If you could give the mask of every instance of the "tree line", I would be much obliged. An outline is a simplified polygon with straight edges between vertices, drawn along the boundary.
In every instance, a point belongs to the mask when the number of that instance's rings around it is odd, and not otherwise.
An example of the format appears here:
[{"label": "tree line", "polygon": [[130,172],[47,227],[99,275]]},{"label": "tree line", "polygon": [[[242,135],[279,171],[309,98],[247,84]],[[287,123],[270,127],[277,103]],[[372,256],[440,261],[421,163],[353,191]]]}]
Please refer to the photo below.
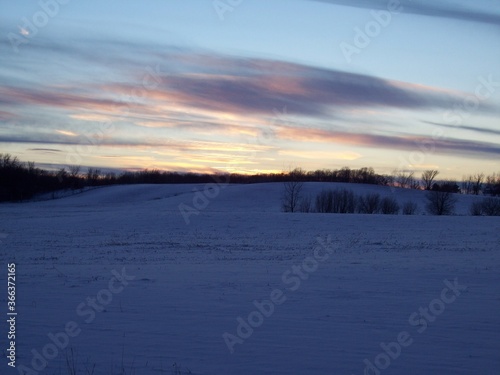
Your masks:
[{"label": "tree line", "polygon": [[[301,169],[295,169],[289,172],[289,179],[285,181],[282,196],[282,208],[283,212],[351,213],[374,214],[378,213],[396,215],[400,212],[404,215],[413,215],[419,210],[418,205],[411,201],[405,202],[402,206],[392,197],[382,197],[377,193],[368,193],[364,195],[356,195],[351,189],[341,188],[324,190],[317,194],[315,198],[303,194],[303,173]],[[423,171],[421,178],[421,184],[415,180],[412,173],[399,172],[394,174],[393,181],[397,183],[391,186],[427,190],[425,210],[429,215],[453,215],[455,211],[455,205],[457,201],[456,194],[462,192],[457,183],[452,181],[434,182],[439,172],[434,170]],[[471,204],[469,211],[471,215],[500,216],[500,198],[494,197],[487,197],[480,201],[476,201]],[[495,174],[486,178],[487,184],[484,190],[480,179],[472,177],[473,189],[471,193],[477,195],[482,191],[495,196],[499,195],[500,175]]]},{"label": "tree line", "polygon": [[[36,167],[34,162],[22,162],[16,157],[6,154],[0,154],[0,201],[21,201],[31,199],[36,195],[63,190],[71,190],[76,191],[89,187],[125,184],[174,184],[209,183],[214,181],[214,177],[222,176],[208,173],[186,173],[156,170],[126,171],[119,173],[105,172],[98,168],[91,167],[85,168],[75,165],[66,166],[54,171],[49,171]],[[477,194],[500,195],[500,173],[489,176],[482,174],[464,177],[461,188],[456,182],[436,182],[439,171],[424,171],[420,179],[416,178],[414,172],[400,171],[395,171],[390,175],[376,173],[373,168],[352,169],[348,167],[337,169],[323,169],[312,171],[307,171],[297,168],[292,171],[276,173],[263,173],[251,175],[232,173],[223,175],[224,179],[236,184],[275,182],[336,182],[357,183],[431,190],[441,190]]]}]

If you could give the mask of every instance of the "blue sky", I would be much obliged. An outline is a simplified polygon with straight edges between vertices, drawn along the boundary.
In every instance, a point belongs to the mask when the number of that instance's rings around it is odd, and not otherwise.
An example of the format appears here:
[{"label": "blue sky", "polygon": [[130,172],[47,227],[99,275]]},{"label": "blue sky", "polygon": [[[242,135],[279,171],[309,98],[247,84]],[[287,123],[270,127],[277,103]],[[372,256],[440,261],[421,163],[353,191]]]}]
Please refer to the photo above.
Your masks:
[{"label": "blue sky", "polygon": [[51,1],[0,2],[0,150],[51,168],[75,163],[83,166],[130,169],[155,168],[168,170],[257,172],[278,171],[297,165],[307,169],[373,166],[378,172],[389,173],[396,168],[418,171],[431,168],[439,169],[442,176],[457,178],[470,172],[499,172],[500,140],[500,2],[491,0],[470,1],[324,0],[269,0],[109,1]]}]

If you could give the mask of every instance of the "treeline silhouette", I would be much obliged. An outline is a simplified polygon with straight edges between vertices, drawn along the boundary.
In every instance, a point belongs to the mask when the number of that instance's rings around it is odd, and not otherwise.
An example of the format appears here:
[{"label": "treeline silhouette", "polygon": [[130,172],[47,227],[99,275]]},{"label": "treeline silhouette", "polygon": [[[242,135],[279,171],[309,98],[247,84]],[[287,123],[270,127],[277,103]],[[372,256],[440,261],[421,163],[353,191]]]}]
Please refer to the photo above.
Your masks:
[{"label": "treeline silhouette", "polygon": [[[377,174],[372,168],[353,169],[346,167],[339,169],[324,169],[313,171],[305,171],[299,168],[289,172],[248,175],[235,173],[227,174],[185,173],[155,170],[129,171],[120,173],[104,172],[96,168],[88,168],[84,170],[79,166],[68,166],[55,171],[49,171],[36,167],[34,162],[22,162],[16,157],[6,154],[0,154],[0,202],[29,200],[38,195],[64,190],[78,191],[89,187],[130,184],[178,184],[209,183],[223,180],[235,184],[242,184],[272,182],[284,182],[294,180],[302,182],[340,182],[395,186],[424,189],[426,184],[433,189],[449,189],[455,192],[460,192],[458,185],[452,181],[442,185],[435,183],[431,185],[427,179],[423,186],[416,182],[412,172],[395,171],[392,175]],[[500,174],[484,177],[490,195],[500,195]],[[474,192],[482,189],[473,189]]]}]

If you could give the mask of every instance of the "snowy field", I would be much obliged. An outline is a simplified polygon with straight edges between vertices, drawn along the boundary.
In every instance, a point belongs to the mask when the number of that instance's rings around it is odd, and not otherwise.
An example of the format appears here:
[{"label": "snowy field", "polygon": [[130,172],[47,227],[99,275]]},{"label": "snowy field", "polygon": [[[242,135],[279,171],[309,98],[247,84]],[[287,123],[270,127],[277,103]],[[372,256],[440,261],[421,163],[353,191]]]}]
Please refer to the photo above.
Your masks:
[{"label": "snowy field", "polygon": [[[402,203],[411,199],[420,205],[420,214],[413,216],[337,214],[287,214],[280,212],[281,183],[249,185],[231,185],[220,191],[204,191],[210,197],[204,209],[192,211],[187,223],[178,206],[191,207],[205,185],[142,185],[100,188],[67,198],[38,202],[0,205],[1,284],[6,286],[7,263],[16,263],[16,339],[17,369],[9,368],[4,349],[0,374],[238,374],[315,374],[328,375],[393,374],[464,374],[499,375],[500,369],[500,218],[467,216],[468,208],[474,197],[460,196],[456,216],[438,217],[423,215],[425,193],[374,186],[350,185],[357,193],[374,192],[395,197]],[[304,191],[314,194],[326,187],[346,184],[308,183]],[[7,348],[7,323],[2,319],[1,347]],[[7,287],[0,294],[1,311],[7,311]]]}]

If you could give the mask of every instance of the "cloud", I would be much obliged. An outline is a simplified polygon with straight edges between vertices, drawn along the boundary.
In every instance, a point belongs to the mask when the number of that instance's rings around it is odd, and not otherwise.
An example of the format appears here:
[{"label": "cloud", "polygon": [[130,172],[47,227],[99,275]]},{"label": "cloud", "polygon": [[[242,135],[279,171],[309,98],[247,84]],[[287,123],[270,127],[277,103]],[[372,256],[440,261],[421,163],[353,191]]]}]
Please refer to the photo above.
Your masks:
[{"label": "cloud", "polygon": [[[479,0],[474,2],[470,1],[458,1],[450,2],[430,0],[401,0],[400,2],[403,8],[403,12],[420,15],[455,19],[467,21],[483,23],[495,25],[500,25],[500,11],[494,9],[491,5],[484,1]],[[313,0],[330,4],[371,9],[387,9],[389,0]],[[481,3],[485,6],[481,8],[478,7]]]},{"label": "cloud", "polygon": [[[17,87],[14,82],[0,88],[0,108],[25,105],[50,107],[72,111],[71,117],[78,120],[99,121],[113,120],[112,115],[117,116],[126,108],[128,117],[149,120],[144,116],[157,116],[151,105],[159,104],[204,110],[213,112],[252,115],[260,114],[269,115],[274,109],[286,107],[296,115],[331,118],[333,114],[350,108],[447,109],[464,100],[462,93],[380,78],[372,75],[352,73],[334,69],[326,69],[295,63],[266,59],[236,57],[166,46],[144,45],[115,40],[96,41],[90,49],[91,40],[76,41],[76,46],[41,40],[34,50],[77,60],[80,65],[89,58],[93,59],[93,69],[109,70],[109,80],[105,74],[99,83],[92,82],[94,75],[85,75],[78,87],[56,87],[49,85]],[[484,103],[481,110],[500,112]],[[352,0],[358,6],[366,6],[372,3]],[[149,85],[143,86],[147,76]],[[82,44],[85,48],[76,48]],[[382,2],[374,1],[381,6]]]},{"label": "cloud", "polygon": [[[373,76],[273,60],[198,55],[198,73],[192,73],[163,71],[159,74],[155,85],[145,88],[140,80],[134,81],[129,77],[121,82],[111,82],[102,84],[82,83],[78,89],[41,86],[35,88],[6,86],[0,88],[0,107],[16,108],[40,106],[69,111],[72,119],[86,121],[98,121],[127,120],[145,126],[168,125],[172,120],[179,121],[168,116],[189,109],[205,117],[202,122],[212,126],[224,116],[271,117],[276,108],[287,108],[292,116],[304,116],[329,120],[347,110],[403,109],[408,110],[448,109],[462,102],[466,94],[432,87],[385,79]],[[499,113],[497,108],[482,102],[482,111]],[[225,69],[224,73],[211,71],[217,60]],[[206,61],[207,72],[202,72]]]},{"label": "cloud", "polygon": [[1,111],[0,109],[0,120],[10,120],[16,117],[15,115],[11,113],[6,111]]},{"label": "cloud", "polygon": [[30,148],[29,151],[39,151],[45,153],[57,153],[62,152],[64,151],[59,149],[45,148]]},{"label": "cloud", "polygon": [[[388,80],[373,76],[330,69],[325,69],[304,65],[270,60],[225,58],[224,63],[228,70],[223,74],[212,73],[198,74],[164,74],[158,87],[144,93],[145,97],[150,100],[177,106],[189,107],[214,112],[253,115],[268,115],[277,108],[288,108],[293,115],[331,118],[334,113],[339,113],[350,108],[446,109],[461,102],[466,94],[404,82]],[[133,85],[121,83],[102,87],[118,96],[135,89]],[[483,103],[482,110],[489,111],[499,110]],[[203,65],[204,60],[200,59],[199,64]]]},{"label": "cloud", "polygon": [[[148,65],[136,64],[131,59],[123,70],[113,66],[113,74],[105,75],[98,82],[81,80],[76,87],[58,87],[50,83],[16,87],[14,83],[0,87],[0,117],[22,116],[15,128],[7,127],[0,136],[0,142],[69,145],[87,145],[93,143],[85,136],[93,126],[92,122],[111,121],[116,123],[116,132],[107,135],[99,145],[104,147],[143,148],[168,148],[178,155],[182,152],[189,156],[208,147],[211,154],[196,158],[223,161],[218,152],[228,149],[232,152],[274,152],[278,146],[265,149],[250,146],[243,147],[234,139],[243,136],[254,141],[266,131],[274,132],[275,141],[283,141],[279,146],[287,148],[286,141],[339,143],[352,146],[402,150],[417,149],[418,142],[434,142],[436,153],[498,156],[500,146],[491,143],[452,139],[434,141],[429,137],[413,135],[390,134],[386,132],[390,114],[397,114],[390,121],[401,121],[400,111],[446,111],[463,102],[466,93],[386,79],[374,76],[269,59],[235,57],[191,51],[168,51],[157,54],[166,60],[151,85],[143,86],[144,66],[155,66],[157,59]],[[482,102],[480,111],[499,114],[499,108],[490,103]],[[227,135],[226,142],[215,143],[199,143],[214,135]],[[34,127],[30,120],[41,116],[43,125]],[[362,126],[352,119],[353,114],[368,121]],[[162,135],[146,141],[143,133]],[[286,108],[286,118],[276,112]],[[177,137],[177,141],[166,140],[166,133],[170,137]],[[340,124],[332,128],[333,118]],[[173,66],[173,61],[185,65]],[[296,124],[310,124],[306,128]],[[142,59],[153,56],[145,54]]]},{"label": "cloud", "polygon": [[64,130],[56,130],[57,133],[68,136],[73,137],[75,137],[79,135],[75,133],[70,131]]},{"label": "cloud", "polygon": [[[93,147],[112,147],[131,148],[139,150],[152,149],[153,154],[183,158],[190,157],[197,160],[216,160],[220,161],[228,159],[237,160],[242,160],[239,155],[269,152],[277,152],[281,155],[307,157],[308,153],[289,149],[281,150],[276,146],[265,145],[256,143],[245,143],[164,139],[159,138],[151,139],[126,139],[117,137],[104,139],[97,144],[85,137],[64,137],[51,134],[31,134],[20,136],[0,136],[0,143],[16,143],[73,146],[82,145],[89,145]],[[288,141],[304,143],[322,143],[381,149],[404,150],[418,150],[420,145],[425,145],[425,148],[437,154],[457,155],[477,157],[498,157],[500,153],[500,145],[495,143],[447,138],[435,139],[431,137],[410,134],[400,135],[365,134],[329,129],[321,129],[309,127],[300,127],[285,125],[275,125],[273,131],[273,142],[280,141]],[[355,160],[362,155],[355,152],[350,152],[333,153],[327,157],[346,160]],[[221,153],[229,153],[234,155],[221,157]],[[313,155],[321,155],[320,151],[313,151]],[[198,154],[195,158],[193,152]]]},{"label": "cloud", "polygon": [[483,134],[500,136],[500,130],[496,130],[492,129],[465,125],[458,126],[447,124],[428,121],[422,121],[425,123],[440,127],[456,130],[465,130]]},{"label": "cloud", "polygon": [[[156,154],[172,155],[187,152],[214,152],[219,153],[223,152],[234,153],[261,153],[267,151],[274,150],[275,147],[266,145],[231,142],[203,141],[195,141],[171,139],[163,139],[158,137],[154,139],[137,138],[129,139],[116,137],[112,138],[107,138],[97,143],[86,137],[64,137],[55,135],[39,133],[41,134],[19,135],[0,135],[0,143],[40,144],[47,145],[80,146],[90,146],[81,149],[84,150],[94,150],[100,147],[116,147],[147,150],[151,148],[157,148]],[[70,147],[65,150],[74,151],[76,150]]]},{"label": "cloud", "polygon": [[340,151],[336,152],[328,151],[315,151],[287,150],[281,150],[278,154],[290,157],[296,157],[304,159],[325,160],[344,160],[351,161],[356,160],[362,157],[362,155],[356,152],[348,151]]},{"label": "cloud", "polygon": [[276,130],[276,133],[279,138],[294,141],[302,141],[340,144],[352,146],[388,149],[411,150],[419,150],[419,146],[424,145],[426,149],[438,154],[468,155],[477,157],[492,156],[490,155],[500,156],[500,145],[492,143],[448,138],[436,139],[430,137],[415,135],[406,135],[394,136],[375,134],[361,134],[342,131],[308,128],[301,128],[283,126]]},{"label": "cloud", "polygon": [[108,99],[98,95],[98,93],[89,94],[87,93],[75,93],[50,87],[38,88],[39,89],[32,88],[8,87],[0,87],[0,105],[11,106],[34,106],[42,106],[58,108],[76,109],[81,108],[85,109],[106,110],[116,109],[124,106],[124,103],[117,100]]}]

